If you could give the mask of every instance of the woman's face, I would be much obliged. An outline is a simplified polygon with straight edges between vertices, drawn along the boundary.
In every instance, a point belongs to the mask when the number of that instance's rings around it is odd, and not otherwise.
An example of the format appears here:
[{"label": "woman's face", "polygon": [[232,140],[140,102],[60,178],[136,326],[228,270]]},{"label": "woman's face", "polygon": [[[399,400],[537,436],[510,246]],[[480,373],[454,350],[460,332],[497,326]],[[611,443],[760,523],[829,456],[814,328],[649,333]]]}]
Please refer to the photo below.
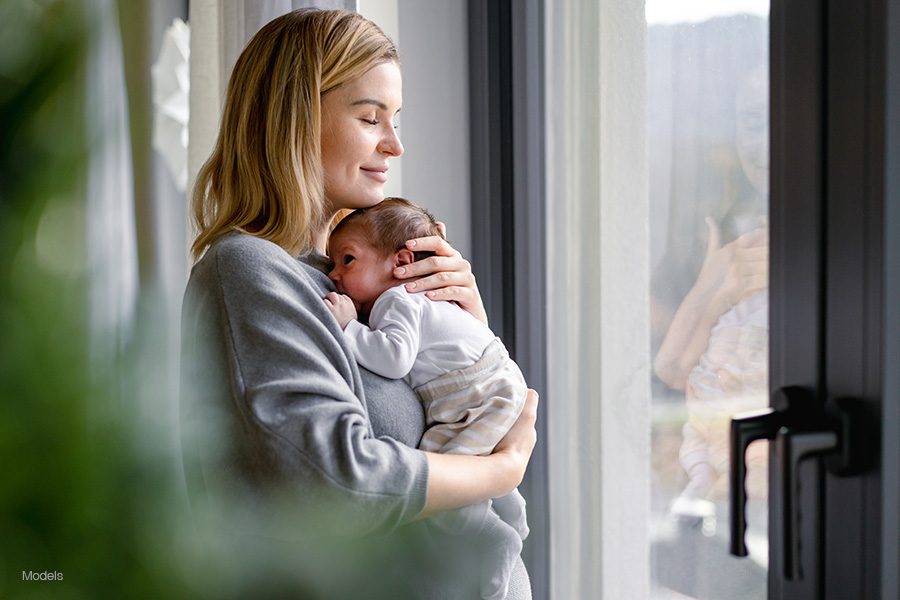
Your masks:
[{"label": "woman's face", "polygon": [[387,62],[376,66],[357,78],[325,94],[322,99],[321,155],[324,174],[325,198],[332,210],[363,208],[378,204],[384,197],[383,187],[387,179],[390,159],[403,154],[403,147],[396,133],[394,120],[402,105],[401,76],[398,64]]},{"label": "woman's face", "polygon": [[768,71],[766,67],[758,67],[747,75],[739,87],[736,99],[737,127],[736,132],[737,151],[742,168],[748,179],[758,193],[764,196],[768,194],[769,176],[769,150]]}]

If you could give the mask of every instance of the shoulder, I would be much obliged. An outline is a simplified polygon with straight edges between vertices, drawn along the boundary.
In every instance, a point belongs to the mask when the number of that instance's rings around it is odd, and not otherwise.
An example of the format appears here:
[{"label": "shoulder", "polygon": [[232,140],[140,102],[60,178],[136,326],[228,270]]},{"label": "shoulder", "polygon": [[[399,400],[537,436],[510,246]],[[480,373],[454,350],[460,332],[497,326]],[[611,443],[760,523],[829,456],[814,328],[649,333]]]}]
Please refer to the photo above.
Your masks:
[{"label": "shoulder", "polygon": [[214,280],[225,290],[238,289],[244,290],[266,288],[273,292],[293,290],[294,292],[307,290],[318,296],[323,294],[328,285],[327,276],[293,256],[274,243],[248,234],[235,233],[224,236],[212,244],[202,259],[197,263],[192,271],[191,279]]},{"label": "shoulder", "polygon": [[216,241],[209,249],[204,259],[215,265],[215,269],[222,275],[243,274],[248,272],[264,275],[271,271],[286,269],[293,271],[303,270],[303,263],[272,242],[252,235],[235,233],[223,237]]},{"label": "shoulder", "polygon": [[406,289],[404,284],[400,284],[385,291],[378,297],[373,305],[372,312],[378,311],[382,312],[387,309],[393,307],[405,307],[409,310],[415,310],[420,303],[416,297],[418,295],[424,296],[424,294],[410,294]]}]

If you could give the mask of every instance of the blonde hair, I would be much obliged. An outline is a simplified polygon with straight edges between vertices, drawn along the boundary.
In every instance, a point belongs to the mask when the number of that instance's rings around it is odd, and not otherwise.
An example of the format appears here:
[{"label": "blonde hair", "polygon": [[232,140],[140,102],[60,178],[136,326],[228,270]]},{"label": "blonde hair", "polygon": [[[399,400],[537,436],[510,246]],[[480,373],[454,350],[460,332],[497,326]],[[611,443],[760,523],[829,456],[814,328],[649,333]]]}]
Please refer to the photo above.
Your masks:
[{"label": "blonde hair", "polygon": [[[403,198],[390,197],[373,206],[354,210],[338,223],[330,235],[334,237],[349,226],[357,225],[363,227],[368,241],[377,251],[386,256],[406,247],[406,242],[411,239],[430,236],[438,236],[445,239],[434,217],[428,210]],[[414,260],[419,260],[435,254],[430,251],[414,252]]]},{"label": "blonde hair", "polygon": [[313,249],[317,235],[330,217],[327,213],[320,149],[321,96],[384,62],[400,62],[395,45],[377,26],[356,13],[336,10],[302,9],[285,14],[268,23],[253,37],[236,62],[229,81],[218,138],[212,154],[200,170],[193,190],[192,217],[199,233],[191,248],[195,261],[217,238],[232,231],[241,231],[272,241],[294,255]]}]

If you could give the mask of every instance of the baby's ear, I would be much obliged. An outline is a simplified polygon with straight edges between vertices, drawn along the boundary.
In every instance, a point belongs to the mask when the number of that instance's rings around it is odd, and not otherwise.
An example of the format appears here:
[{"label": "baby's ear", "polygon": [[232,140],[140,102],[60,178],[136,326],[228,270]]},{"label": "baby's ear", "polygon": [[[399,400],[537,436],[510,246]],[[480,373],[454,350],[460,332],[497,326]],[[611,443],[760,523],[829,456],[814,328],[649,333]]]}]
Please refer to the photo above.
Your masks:
[{"label": "baby's ear", "polygon": [[415,261],[415,257],[413,252],[408,249],[404,248],[397,251],[394,261],[395,263],[395,267],[408,265]]}]

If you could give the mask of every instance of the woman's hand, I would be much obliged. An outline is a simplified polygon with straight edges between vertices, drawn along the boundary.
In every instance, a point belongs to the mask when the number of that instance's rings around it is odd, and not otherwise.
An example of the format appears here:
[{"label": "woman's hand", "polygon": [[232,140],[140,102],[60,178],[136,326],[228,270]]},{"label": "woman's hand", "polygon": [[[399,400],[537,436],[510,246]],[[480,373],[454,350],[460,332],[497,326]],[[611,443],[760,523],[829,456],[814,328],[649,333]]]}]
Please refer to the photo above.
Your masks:
[{"label": "woman's hand", "polygon": [[705,259],[696,281],[679,306],[669,325],[654,361],[654,369],[658,377],[671,388],[683,390],[689,374],[707,348],[711,331],[718,319],[740,301],[768,287],[768,258],[769,252],[768,227],[762,226],[742,235],[730,243],[722,245],[719,227],[713,219],[707,217],[706,222],[709,229],[709,237]]},{"label": "woman's hand", "polygon": [[426,453],[429,469],[428,484],[425,507],[418,517],[423,518],[440,511],[450,510],[508,494],[521,482],[537,439],[535,427],[539,395],[533,390],[528,390],[525,405],[520,416],[489,456],[474,456],[455,454]]},{"label": "woman's hand", "polygon": [[506,455],[510,457],[515,472],[514,487],[520,485],[537,440],[536,428],[537,410],[539,399],[536,390],[528,389],[525,404],[519,417],[504,437],[498,443],[494,450],[494,455]]},{"label": "woman's hand", "polygon": [[409,292],[427,291],[427,297],[433,300],[451,300],[487,325],[487,315],[469,262],[445,240],[438,236],[430,236],[407,241],[406,247],[413,251],[433,251],[435,256],[398,267],[394,271],[394,277],[400,280],[419,277],[423,278],[405,284]]},{"label": "woman's hand", "polygon": [[760,227],[744,234],[722,247],[719,227],[713,219],[707,217],[706,222],[709,229],[709,237],[706,256],[695,286],[707,294],[712,309],[718,317],[740,301],[768,287],[768,228]]}]

